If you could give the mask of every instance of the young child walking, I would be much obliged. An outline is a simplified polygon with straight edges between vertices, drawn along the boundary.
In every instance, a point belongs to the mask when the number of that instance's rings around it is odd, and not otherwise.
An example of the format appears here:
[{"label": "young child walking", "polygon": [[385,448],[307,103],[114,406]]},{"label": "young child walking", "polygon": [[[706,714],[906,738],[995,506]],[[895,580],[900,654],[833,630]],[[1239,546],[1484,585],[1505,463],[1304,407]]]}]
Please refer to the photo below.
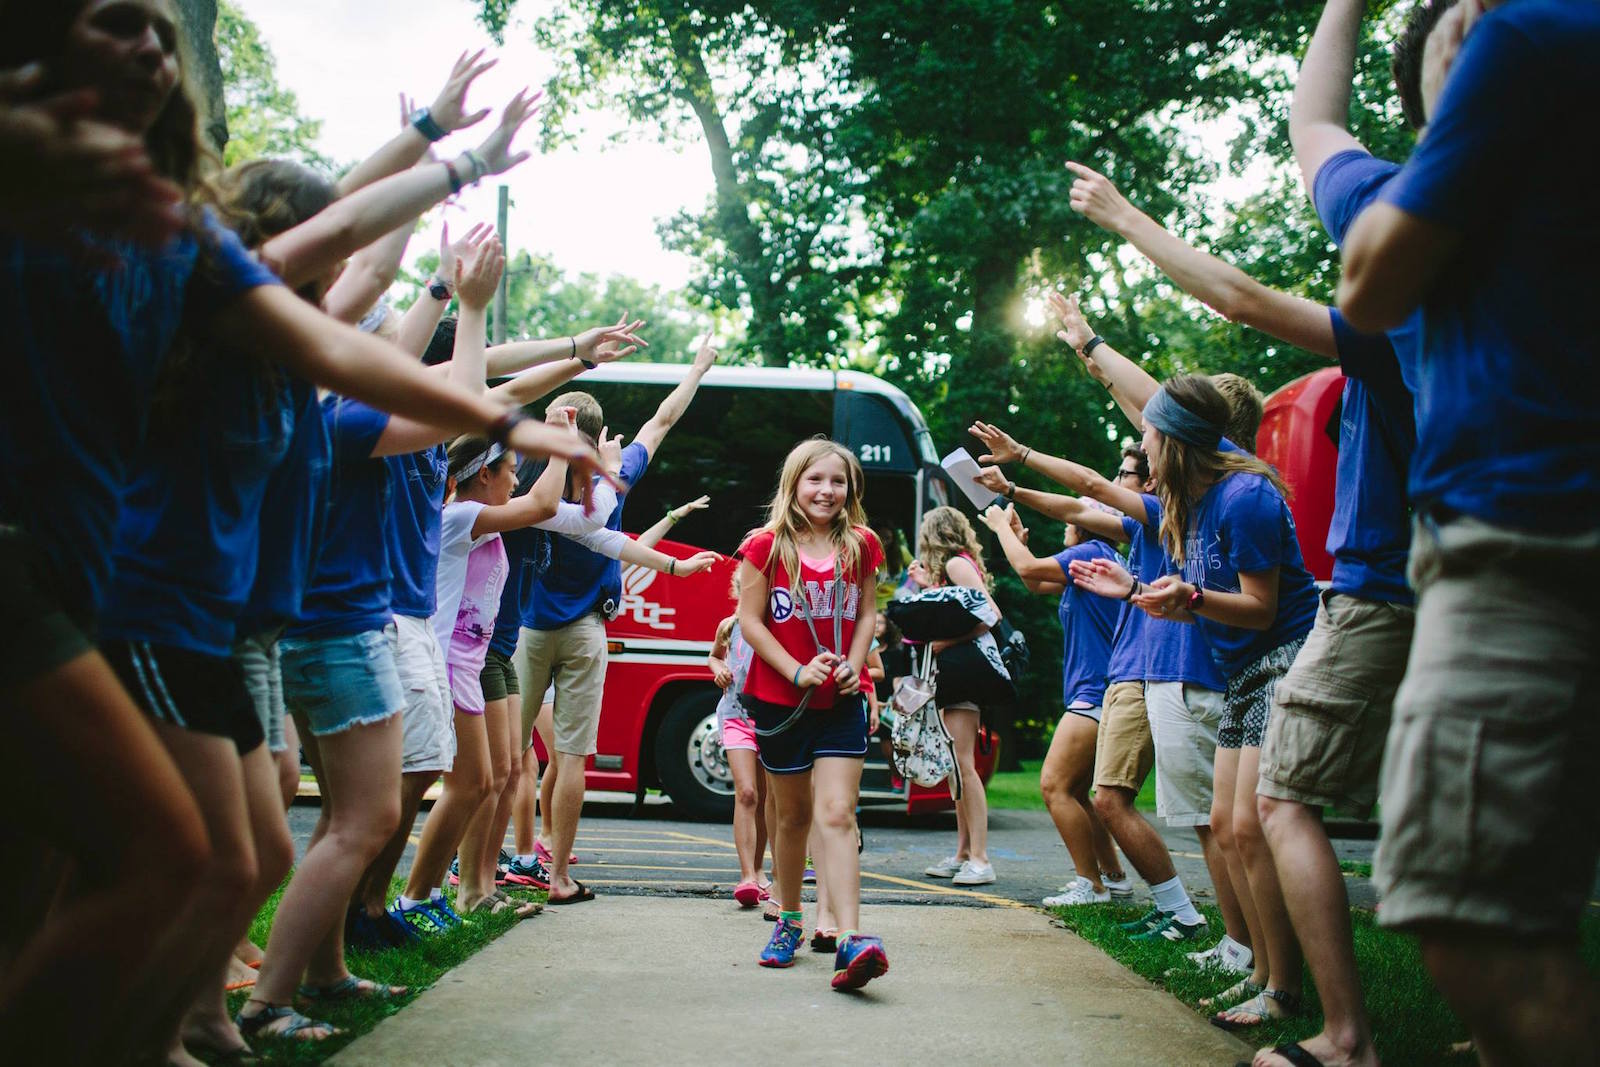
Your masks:
[{"label": "young child walking", "polygon": [[847,449],[823,438],[797,445],[786,458],[765,526],[751,534],[740,548],[738,625],[754,653],[741,702],[755,724],[762,763],[777,801],[775,851],[780,918],[758,962],[765,967],[790,967],[803,936],[802,879],[814,809],[819,849],[817,869],[840,927],[832,986],[839,990],[855,990],[889,970],[881,939],[858,933],[860,884],[854,813],[868,740],[868,716],[861,687],[876,611],[875,574],[884,556],[877,538],[866,525],[860,469]]},{"label": "young child walking", "polygon": [[[741,634],[737,613],[720,622],[708,661],[714,680],[724,692],[717,706],[718,732],[735,782],[734,836],[742,875],[732,894],[742,908],[753,908],[770,897],[770,884],[763,884],[761,869],[769,832],[765,816],[768,783],[759,763],[757,737],[751,719],[740,702],[754,653]],[[741,592],[737,572],[731,582],[731,593],[736,602]]]}]

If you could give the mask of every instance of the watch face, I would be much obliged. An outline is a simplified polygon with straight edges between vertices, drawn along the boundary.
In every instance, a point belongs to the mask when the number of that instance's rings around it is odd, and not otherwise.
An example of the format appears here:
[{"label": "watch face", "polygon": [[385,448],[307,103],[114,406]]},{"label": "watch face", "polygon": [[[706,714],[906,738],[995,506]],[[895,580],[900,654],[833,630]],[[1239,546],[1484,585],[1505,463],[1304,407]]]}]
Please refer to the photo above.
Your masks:
[{"label": "watch face", "polygon": [[450,292],[448,286],[439,282],[435,282],[429,285],[430,295],[434,298],[440,300],[446,300],[450,298]]}]

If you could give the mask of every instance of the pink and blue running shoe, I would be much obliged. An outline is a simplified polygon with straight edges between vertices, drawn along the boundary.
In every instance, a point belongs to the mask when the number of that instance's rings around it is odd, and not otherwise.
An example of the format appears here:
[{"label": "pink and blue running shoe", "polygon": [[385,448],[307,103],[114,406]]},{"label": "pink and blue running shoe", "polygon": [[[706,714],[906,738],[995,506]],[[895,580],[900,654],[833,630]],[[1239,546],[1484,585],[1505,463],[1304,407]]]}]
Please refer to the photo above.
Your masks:
[{"label": "pink and blue running shoe", "polygon": [[845,991],[860,989],[873,979],[887,973],[889,964],[881,939],[873,936],[854,934],[843,939],[837,950],[835,958],[835,971],[830,985],[836,990]]},{"label": "pink and blue running shoe", "polygon": [[768,944],[760,955],[758,961],[761,966],[776,968],[787,968],[793,966],[796,952],[804,939],[804,929],[801,923],[790,920],[780,920],[775,927]]}]

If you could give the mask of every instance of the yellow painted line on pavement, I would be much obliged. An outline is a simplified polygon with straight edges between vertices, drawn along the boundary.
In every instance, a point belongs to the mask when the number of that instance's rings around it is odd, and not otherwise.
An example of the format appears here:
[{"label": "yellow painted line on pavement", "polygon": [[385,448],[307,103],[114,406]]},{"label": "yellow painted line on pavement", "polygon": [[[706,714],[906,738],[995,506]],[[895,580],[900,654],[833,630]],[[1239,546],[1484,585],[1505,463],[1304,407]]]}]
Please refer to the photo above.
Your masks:
[{"label": "yellow painted line on pavement", "polygon": [[863,880],[870,878],[899,886],[907,887],[930,894],[952,896],[981,901],[994,906],[1032,910],[1031,906],[1020,902],[986,893],[945,887],[865,870],[861,870],[860,875]]},{"label": "yellow painted line on pavement", "polygon": [[736,877],[740,872],[734,868],[644,865],[638,864],[616,863],[605,863],[586,868],[590,870],[632,870],[665,871],[731,874]]},{"label": "yellow painted line on pavement", "polygon": [[[660,857],[677,857],[726,858],[727,854],[723,852],[702,851],[658,850],[654,854]],[[580,856],[594,854],[608,854],[639,855],[647,851],[635,848],[586,848],[578,845],[577,850]]]},{"label": "yellow painted line on pavement", "polygon": [[680,840],[701,844],[714,845],[725,848],[736,850],[736,846],[733,842],[720,839],[715,839],[673,831],[665,831],[672,836]]}]

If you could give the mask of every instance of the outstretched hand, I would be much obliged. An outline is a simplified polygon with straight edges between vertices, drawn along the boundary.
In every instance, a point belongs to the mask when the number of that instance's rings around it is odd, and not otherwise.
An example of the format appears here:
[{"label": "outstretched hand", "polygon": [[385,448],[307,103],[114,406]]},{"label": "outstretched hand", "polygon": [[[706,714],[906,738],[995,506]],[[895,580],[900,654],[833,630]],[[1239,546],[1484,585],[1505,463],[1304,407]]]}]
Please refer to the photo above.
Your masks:
[{"label": "outstretched hand", "polygon": [[715,565],[722,558],[718,553],[710,551],[703,551],[687,558],[678,560],[674,569],[674,577],[685,577],[700,573]]},{"label": "outstretched hand", "polygon": [[495,296],[505,264],[504,253],[497,236],[477,245],[465,262],[460,258],[455,259],[455,287],[462,306],[478,311],[486,309]]},{"label": "outstretched hand", "polygon": [[543,92],[537,92],[529,97],[525,88],[507,105],[497,128],[475,151],[485,168],[485,175],[502,174],[525,161],[532,153],[525,151],[512,153],[511,143],[520,130],[542,106]]},{"label": "outstretched hand", "polygon": [[675,522],[681,521],[691,512],[708,508],[710,499],[709,495],[704,495],[671,510]]},{"label": "outstretched hand", "polygon": [[629,321],[626,311],[615,325],[593,327],[573,337],[578,357],[594,363],[608,363],[625,358],[641,348],[648,348],[649,344],[636,334],[645,324],[645,320]]},{"label": "outstretched hand", "polygon": [[447,133],[471,127],[486,118],[491,109],[483,108],[471,113],[466,112],[465,97],[473,82],[482,74],[497,64],[497,59],[483,60],[486,49],[470,55],[464,51],[454,63],[449,78],[429,108],[432,120]]},{"label": "outstretched hand", "polygon": [[990,491],[1003,496],[1010,487],[1010,482],[998,467],[981,467],[974,480]]},{"label": "outstretched hand", "polygon": [[982,512],[980,517],[986,527],[998,534],[1001,530],[1010,528],[1012,518],[1015,514],[1014,508],[1009,506],[1005,508],[995,505],[991,505]]},{"label": "outstretched hand", "polygon": [[620,472],[623,435],[619,434],[614,437],[609,435],[609,427],[602,427],[601,433],[598,445],[598,451],[605,468],[610,474],[614,475]]},{"label": "outstretched hand", "polygon": [[720,353],[712,344],[712,336],[709,332],[698,348],[693,363],[693,370],[703,373],[711,368],[716,362],[719,357]]},{"label": "outstretched hand", "polygon": [[495,234],[494,228],[485,223],[474,224],[465,235],[452,243],[447,221],[442,224],[439,250],[440,260],[439,274],[441,278],[449,277],[453,269],[451,264],[458,260],[467,261],[479,246]]},{"label": "outstretched hand", "polygon": [[1093,330],[1082,313],[1077,295],[1066,296],[1052,290],[1047,296],[1047,302],[1064,327],[1055,335],[1075,351],[1084,367],[1097,382],[1109,386],[1109,378],[1091,354],[1085,354],[1084,348],[1095,335]]},{"label": "outstretched hand", "polygon": [[1073,560],[1069,562],[1068,571],[1073,582],[1079,587],[1096,595],[1116,600],[1124,599],[1133,588],[1134,578],[1126,569],[1114,560],[1098,558],[1090,560]]},{"label": "outstretched hand", "polygon": [[1135,210],[1112,182],[1103,175],[1082,164],[1069,161],[1064,166],[1076,176],[1069,193],[1069,202],[1072,209],[1084,215],[1101,228],[1117,233]]},{"label": "outstretched hand", "polygon": [[1023,449],[1009,434],[997,427],[980,421],[975,421],[969,429],[969,433],[978,438],[990,451],[978,458],[980,463],[994,464],[1016,462],[1022,457]]}]

